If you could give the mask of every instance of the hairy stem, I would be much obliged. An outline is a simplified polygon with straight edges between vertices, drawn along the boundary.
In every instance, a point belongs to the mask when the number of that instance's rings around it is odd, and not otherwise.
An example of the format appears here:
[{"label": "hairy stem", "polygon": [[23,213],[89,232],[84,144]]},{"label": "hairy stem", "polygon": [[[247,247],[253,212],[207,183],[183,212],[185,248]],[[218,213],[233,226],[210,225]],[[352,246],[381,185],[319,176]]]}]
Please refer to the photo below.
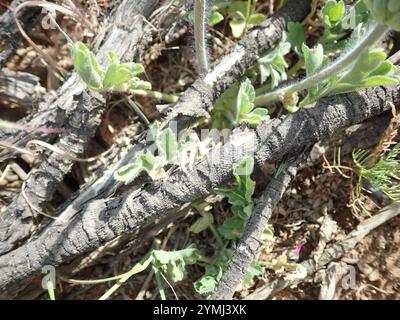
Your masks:
[{"label": "hairy stem", "polygon": [[195,44],[196,58],[198,65],[198,69],[200,74],[205,74],[208,70],[208,59],[206,39],[206,0],[195,0],[194,15],[194,24]]},{"label": "hairy stem", "polygon": [[258,107],[280,99],[284,95],[290,95],[296,92],[307,89],[315,85],[315,84],[323,82],[330,78],[334,74],[336,74],[352,65],[365,48],[371,47],[377,43],[386,33],[389,30],[387,26],[371,22],[368,28],[367,34],[349,51],[345,53],[338,58],[334,62],[315,74],[300,81],[294,83],[288,86],[282,87],[260,96],[256,97],[255,103]]}]

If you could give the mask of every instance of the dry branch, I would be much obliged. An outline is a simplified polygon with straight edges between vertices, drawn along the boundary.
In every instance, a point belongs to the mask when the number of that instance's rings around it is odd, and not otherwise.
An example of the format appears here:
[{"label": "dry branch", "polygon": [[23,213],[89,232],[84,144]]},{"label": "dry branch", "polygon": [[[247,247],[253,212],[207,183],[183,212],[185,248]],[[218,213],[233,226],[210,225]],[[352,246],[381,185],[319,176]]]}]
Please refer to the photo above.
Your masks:
[{"label": "dry branch", "polygon": [[221,185],[232,178],[232,164],[240,162],[246,155],[254,155],[258,165],[279,160],[285,155],[294,153],[324,138],[332,136],[339,130],[377,115],[390,108],[390,102],[397,106],[400,102],[399,86],[383,88],[377,87],[355,93],[334,96],[323,99],[313,108],[301,110],[282,119],[276,119],[263,123],[255,130],[237,130],[223,147],[217,148],[197,163],[193,169],[187,172],[177,171],[163,181],[151,183],[112,199],[99,199],[77,209],[77,213],[68,225],[54,224],[48,228],[36,239],[7,254],[0,257],[0,288],[5,296],[10,295],[12,291],[10,287],[37,273],[44,264],[57,266],[95,249],[118,236],[132,233],[136,230],[194,200],[207,195],[216,187]]},{"label": "dry branch", "polygon": [[248,268],[259,252],[263,244],[262,240],[262,235],[267,225],[273,210],[280,200],[289,184],[296,175],[298,167],[302,165],[305,161],[308,153],[300,152],[300,154],[292,156],[282,161],[257,204],[248,223],[247,224],[227,268],[218,284],[217,288],[210,299],[214,300],[231,299],[237,288],[241,283]]},{"label": "dry branch", "polygon": [[[307,270],[307,276],[312,276],[314,273],[323,268],[332,262],[340,259],[348,252],[355,247],[358,242],[359,242],[373,230],[387,222],[400,214],[400,202],[395,202],[382,209],[379,213],[359,224],[356,229],[349,234],[344,239],[329,245],[326,248],[323,252],[320,258],[316,261],[313,259],[308,259],[300,264]],[[293,282],[282,279],[276,279],[266,284],[245,298],[250,300],[255,299],[265,299],[289,286],[298,284],[299,282]]]},{"label": "dry branch", "polygon": [[[37,216],[44,210],[44,206],[52,197],[58,185],[62,182],[64,177],[72,168],[73,162],[56,153],[52,153],[37,169],[32,171],[25,183],[26,186],[12,203],[0,214],[0,255],[13,249],[18,242],[29,236]],[[59,91],[59,97],[49,109],[53,114],[57,114],[61,111],[65,118],[64,131],[55,146],[66,151],[76,157],[83,153],[87,144],[94,135],[100,122],[102,113],[106,110],[105,101],[101,95],[88,91],[85,84],[79,79],[78,75],[73,74],[66,82]],[[112,49],[121,59],[131,55],[132,51],[143,45],[143,40],[146,36],[144,28],[147,24],[143,20],[143,16],[147,16],[154,10],[157,0],[141,0],[127,1],[122,2],[115,13],[110,26],[114,26],[98,53],[97,57],[104,65],[107,54]],[[123,27],[119,24],[123,22]],[[120,39],[124,39],[123,43]]]},{"label": "dry branch", "polygon": [[30,109],[32,105],[33,100],[38,93],[45,90],[40,85],[40,78],[32,74],[24,72],[17,72],[6,69],[2,69],[0,72],[0,98],[8,100],[18,104],[19,105]]},{"label": "dry branch", "polygon": [[[306,17],[310,6],[310,0],[295,1],[291,0],[284,8],[277,12],[261,26],[248,33],[235,47],[213,66],[212,70],[203,78],[198,80],[187,90],[182,98],[174,107],[162,125],[167,127],[170,122],[178,120],[178,126],[182,129],[189,123],[202,116],[208,117],[207,110],[211,109],[216,98],[230,85],[239,79],[250,65],[255,63],[261,53],[270,49],[279,41],[289,21],[300,21]],[[146,148],[145,133],[134,140],[127,153],[116,164],[112,166],[97,180],[92,184],[79,191],[79,195],[68,204],[61,214],[62,219],[68,220],[76,214],[81,206],[96,199],[110,197],[118,188],[121,184],[113,178],[113,173],[118,169],[127,164]]]}]

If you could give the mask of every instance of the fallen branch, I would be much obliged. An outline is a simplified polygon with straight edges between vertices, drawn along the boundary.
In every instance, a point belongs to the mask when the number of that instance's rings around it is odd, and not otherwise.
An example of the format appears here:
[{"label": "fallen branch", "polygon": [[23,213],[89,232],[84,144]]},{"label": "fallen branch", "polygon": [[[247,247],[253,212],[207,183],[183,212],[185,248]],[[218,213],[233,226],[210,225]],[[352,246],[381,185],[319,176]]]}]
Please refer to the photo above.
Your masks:
[{"label": "fallen branch", "polygon": [[28,110],[31,108],[33,100],[39,93],[45,90],[40,85],[40,78],[36,76],[29,73],[23,72],[17,72],[6,69],[2,69],[4,70],[0,70],[0,98],[16,103],[20,106],[27,108]]},{"label": "fallen branch", "polygon": [[237,130],[232,135],[230,141],[223,146],[215,149],[196,164],[193,169],[186,172],[180,170],[172,174],[165,180],[144,185],[133,191],[129,191],[117,198],[94,200],[79,208],[75,216],[68,225],[54,223],[33,241],[25,244],[13,251],[0,257],[0,288],[4,296],[11,295],[10,286],[36,274],[44,264],[57,266],[95,249],[118,236],[130,234],[158,218],[163,217],[184,205],[209,194],[215,187],[220,186],[232,178],[232,165],[239,162],[246,156],[254,156],[258,165],[279,160],[285,155],[296,153],[306,146],[315,143],[323,138],[332,136],[339,130],[377,115],[390,108],[390,103],[396,105],[400,104],[399,87],[377,88],[364,90],[357,93],[339,95],[323,99],[313,108],[301,110],[282,119],[273,119],[262,124],[255,130]]},{"label": "fallen branch", "polygon": [[237,288],[241,283],[248,268],[259,252],[263,244],[262,235],[272,214],[273,210],[280,200],[290,183],[296,175],[298,167],[305,162],[307,153],[301,152],[300,154],[292,156],[282,161],[263,194],[259,200],[245,229],[241,237],[227,268],[218,284],[217,288],[210,299],[217,300],[231,299]]},{"label": "fallen branch", "polygon": [[[28,236],[32,231],[36,218],[44,209],[45,204],[51,199],[58,185],[63,181],[64,177],[71,169],[74,163],[54,151],[37,169],[32,171],[25,183],[25,187],[17,197],[0,215],[0,255],[12,250],[16,244]],[[55,145],[59,149],[68,151],[71,156],[77,157],[84,152],[86,146],[94,135],[101,120],[101,116],[105,109],[105,101],[101,95],[88,91],[85,84],[75,74],[63,85],[70,84],[68,90],[62,93],[55,103],[58,109],[62,105],[63,109],[67,110],[65,115],[67,121],[64,125],[64,131],[60,139]],[[149,15],[153,10],[157,2],[156,0],[149,1],[138,0],[134,1],[123,1],[116,12],[112,24],[122,21],[131,27],[114,27],[97,55],[104,64],[108,51],[113,50],[120,57],[125,57],[130,54],[131,47],[143,45],[142,41],[145,23],[140,15]],[[68,103],[62,103],[62,99],[68,99]],[[124,39],[123,43],[119,39]],[[71,85],[71,81],[75,83]]]},{"label": "fallen branch", "polygon": [[[373,230],[400,214],[400,202],[395,202],[384,208],[379,213],[359,224],[357,228],[353,231],[344,239],[327,246],[320,258],[316,261],[313,259],[308,259],[300,264],[307,270],[307,275],[311,276],[316,272],[332,262],[340,259],[348,252],[355,247],[358,242],[359,242]],[[294,282],[281,279],[276,279],[266,284],[245,298],[247,300],[264,300],[268,298],[272,295],[284,289],[289,286],[299,284],[299,282]]]},{"label": "fallen branch", "polygon": [[[248,33],[233,49],[222,58],[204,78],[198,80],[187,90],[182,98],[174,107],[162,125],[166,126],[173,121],[178,121],[179,128],[185,128],[187,124],[202,116],[208,117],[206,110],[211,109],[214,101],[231,84],[238,80],[249,66],[255,63],[261,53],[273,47],[279,40],[289,21],[300,21],[306,17],[310,6],[310,1],[295,1],[291,0],[284,8],[276,13],[261,26]],[[68,204],[65,210],[59,213],[62,220],[70,220],[84,204],[99,198],[106,198],[114,194],[121,184],[112,177],[114,172],[134,159],[136,155],[146,150],[147,144],[144,139],[146,132],[133,140],[128,152],[114,165],[109,167],[103,175],[92,184],[79,191],[79,195]],[[211,99],[205,99],[202,95],[207,95]]]}]

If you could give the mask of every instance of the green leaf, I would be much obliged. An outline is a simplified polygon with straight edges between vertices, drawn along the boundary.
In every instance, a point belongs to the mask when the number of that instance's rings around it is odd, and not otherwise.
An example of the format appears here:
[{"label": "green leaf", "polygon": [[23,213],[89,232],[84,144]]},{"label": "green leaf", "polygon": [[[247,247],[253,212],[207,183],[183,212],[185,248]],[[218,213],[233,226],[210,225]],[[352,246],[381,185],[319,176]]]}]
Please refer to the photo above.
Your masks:
[{"label": "green leaf", "polygon": [[268,226],[264,229],[262,236],[261,235],[261,239],[264,241],[271,241],[273,239],[274,233],[272,227]]},{"label": "green leaf", "polygon": [[267,78],[271,77],[271,88],[277,87],[280,82],[287,80],[286,70],[288,66],[285,60],[285,55],[289,53],[291,46],[287,39],[286,33],[284,33],[280,42],[278,46],[258,60],[261,78],[261,83],[264,83],[267,79]]},{"label": "green leaf", "polygon": [[219,12],[216,10],[212,10],[209,16],[209,23],[208,21],[209,26],[214,26],[224,20],[224,16]]},{"label": "green leaf", "polygon": [[119,181],[124,182],[126,183],[124,184],[128,184],[131,182],[139,175],[142,170],[140,166],[137,162],[133,162],[122,167],[118,170],[114,172],[114,178]]},{"label": "green leaf", "polygon": [[166,160],[166,162],[173,164],[177,158],[178,154],[178,144],[177,139],[175,134],[172,130],[171,128],[167,128],[160,133],[156,141],[156,144],[158,148],[159,154],[160,156]]},{"label": "green leaf", "polygon": [[307,76],[310,76],[316,74],[324,65],[324,60],[325,60],[323,47],[321,44],[317,44],[316,48],[311,49],[305,44],[303,44],[302,48],[306,66]]},{"label": "green leaf", "polygon": [[115,172],[114,173],[114,178],[119,181],[125,182],[125,184],[129,184],[131,182],[143,171],[147,172],[152,179],[156,179],[162,172],[162,163],[160,158],[154,156],[150,153],[146,153],[140,155],[136,158],[134,162],[124,166]]},{"label": "green leaf", "polygon": [[[246,27],[247,3],[241,1],[235,1],[229,6],[228,10],[228,14],[231,16],[232,20],[230,21],[230,25],[234,36],[238,38],[243,35],[242,34]],[[241,30],[241,32],[238,31]],[[236,28],[236,33],[235,31]]]},{"label": "green leaf", "polygon": [[218,283],[222,277],[223,271],[221,267],[212,265],[207,265],[205,274],[194,283],[194,285],[195,291],[204,296],[208,295],[214,292],[218,284]]},{"label": "green leaf", "polygon": [[237,115],[237,121],[239,121],[239,118],[240,114],[244,113],[244,114],[249,112],[254,108],[254,104],[253,104],[255,97],[255,90],[251,83],[251,82],[247,77],[246,80],[241,83],[238,94],[236,104],[236,109],[238,110]]},{"label": "green leaf", "polygon": [[229,24],[231,28],[233,36],[236,38],[240,38],[243,34],[246,27],[246,21],[242,19],[240,19],[230,20]]},{"label": "green leaf", "polygon": [[251,14],[247,22],[250,25],[258,26],[259,25],[264,21],[265,21],[266,17],[264,14],[258,13],[253,13],[255,14]]},{"label": "green leaf", "polygon": [[223,129],[227,128],[231,129],[243,122],[247,123],[251,126],[256,126],[267,118],[268,113],[267,109],[254,109],[255,90],[250,80],[246,78],[240,85],[236,83],[229,87],[217,100],[212,111],[212,129]]},{"label": "green leaf", "polygon": [[258,277],[263,275],[264,273],[264,269],[265,269],[259,262],[255,261],[253,261],[249,267],[247,269],[243,279],[243,282],[245,285],[250,284],[254,277]]},{"label": "green leaf", "polygon": [[185,273],[185,269],[187,265],[191,265],[196,263],[200,256],[200,253],[194,244],[193,244],[186,248],[186,249],[175,251],[153,250],[152,254],[153,258],[153,266],[160,270],[162,269],[173,282],[181,281],[184,277]]},{"label": "green leaf", "polygon": [[252,196],[254,192],[255,185],[254,181],[250,177],[250,176],[254,168],[254,160],[250,157],[246,157],[242,162],[233,165],[233,174],[238,185],[235,189],[223,189],[221,188],[215,189],[215,192],[228,198],[228,201],[231,206],[233,217],[227,219],[218,229],[222,236],[226,239],[231,240],[239,238],[253,210],[253,205]]},{"label": "green leaf", "polygon": [[239,238],[240,238],[242,232],[245,226],[247,221],[239,217],[234,217],[226,219],[223,223],[223,224],[218,227],[218,230],[223,237],[228,240],[235,240]]},{"label": "green leaf", "polygon": [[291,22],[291,20],[288,24],[287,40],[290,44],[293,51],[294,50],[298,55],[302,56],[302,45],[305,41],[305,34],[304,29],[302,24],[298,22]]},{"label": "green leaf", "polygon": [[72,60],[74,67],[74,69],[88,86],[92,90],[98,91],[102,89],[102,83],[104,75],[104,72],[99,64],[98,64],[94,55],[83,43],[79,42],[69,46],[72,54]]},{"label": "green leaf", "polygon": [[211,225],[213,224],[214,220],[213,215],[209,212],[204,212],[206,211],[202,212],[202,217],[197,220],[189,229],[189,231],[194,233],[197,234],[205,230]]},{"label": "green leaf", "polygon": [[340,22],[345,12],[345,5],[343,1],[329,0],[325,5],[322,10],[324,17],[325,24],[330,27],[336,26],[335,25],[339,22]]}]

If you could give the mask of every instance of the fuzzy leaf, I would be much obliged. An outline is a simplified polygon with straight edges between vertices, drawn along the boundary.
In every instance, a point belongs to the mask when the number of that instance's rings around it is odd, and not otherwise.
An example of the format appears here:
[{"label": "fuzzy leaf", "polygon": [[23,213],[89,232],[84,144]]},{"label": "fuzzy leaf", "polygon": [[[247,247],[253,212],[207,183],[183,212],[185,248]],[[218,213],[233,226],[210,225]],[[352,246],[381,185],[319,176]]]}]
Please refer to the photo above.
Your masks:
[{"label": "fuzzy leaf", "polygon": [[77,42],[69,46],[71,50],[72,56],[72,60],[74,67],[74,69],[88,86],[92,90],[98,91],[102,89],[102,83],[104,76],[104,72],[99,64],[98,64],[94,55],[82,42]]},{"label": "fuzzy leaf", "polygon": [[202,215],[202,217],[197,220],[189,229],[190,232],[192,232],[196,234],[201,232],[205,230],[211,225],[213,224],[214,220],[213,216],[211,213],[207,212],[203,212]]},{"label": "fuzzy leaf", "polygon": [[258,26],[259,25],[266,19],[266,16],[264,14],[258,13],[253,13],[255,14],[251,14],[247,22],[250,25]]},{"label": "fuzzy leaf", "polygon": [[291,20],[288,24],[287,40],[290,44],[293,51],[294,50],[298,55],[302,55],[302,45],[305,41],[305,34],[304,29],[301,23],[297,22],[291,22]]},{"label": "fuzzy leaf", "polygon": [[218,266],[211,265],[207,265],[205,274],[194,283],[194,285],[195,291],[204,296],[208,295],[214,292],[222,276],[223,272],[222,268]]},{"label": "fuzzy leaf", "polygon": [[153,258],[153,264],[155,268],[159,269],[163,269],[171,280],[175,282],[181,281],[183,278],[185,273],[185,269],[187,265],[191,265],[197,262],[197,261],[200,256],[199,252],[195,245],[191,244],[188,248],[182,250],[174,251],[153,250],[152,254]]},{"label": "fuzzy leaf", "polygon": [[154,156],[150,153],[147,153],[139,155],[134,162],[124,166],[115,172],[114,173],[114,178],[119,181],[125,182],[127,184],[133,181],[141,172],[146,171],[152,179],[156,179],[162,170],[162,163],[160,158]]},{"label": "fuzzy leaf", "polygon": [[156,142],[160,156],[164,158],[167,162],[172,164],[177,159],[178,153],[178,144],[177,139],[175,134],[172,130],[171,128],[167,128],[160,133],[156,141]]},{"label": "fuzzy leaf", "polygon": [[253,158],[247,157],[242,162],[233,165],[233,173],[238,185],[235,189],[223,189],[219,188],[215,190],[217,193],[227,197],[230,205],[231,203],[231,209],[233,217],[227,219],[219,228],[221,235],[226,239],[230,240],[239,238],[243,229],[252,213],[253,205],[252,196],[254,192],[255,184],[250,177],[251,174],[254,168],[254,162]]},{"label": "fuzzy leaf", "polygon": [[262,275],[263,275],[264,271],[265,268],[258,262],[257,261],[253,261],[249,267],[247,269],[243,279],[243,282],[245,285],[250,284],[254,277],[258,277]]}]

